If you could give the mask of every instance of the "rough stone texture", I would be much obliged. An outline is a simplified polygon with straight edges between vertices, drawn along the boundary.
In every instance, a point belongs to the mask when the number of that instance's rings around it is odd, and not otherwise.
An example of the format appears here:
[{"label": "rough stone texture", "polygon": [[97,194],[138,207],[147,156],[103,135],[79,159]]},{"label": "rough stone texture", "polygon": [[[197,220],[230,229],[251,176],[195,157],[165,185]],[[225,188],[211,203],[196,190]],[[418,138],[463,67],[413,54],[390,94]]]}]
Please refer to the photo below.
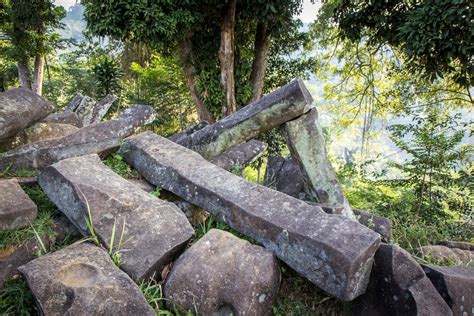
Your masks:
[{"label": "rough stone texture", "polygon": [[251,237],[273,252],[296,271],[330,294],[344,300],[351,300],[364,292],[367,284],[374,254],[380,242],[379,235],[356,222],[344,217],[324,213],[321,208],[313,206],[282,193],[247,181],[212,164],[196,153],[150,132],[146,132],[127,139],[121,148],[124,159],[149,181],[212,213],[219,219],[238,231]]},{"label": "rough stone texture", "polygon": [[22,88],[16,88],[0,94],[0,140],[14,135],[19,131],[29,126],[45,117],[55,109],[55,107],[45,99],[28,89]]},{"label": "rough stone texture", "polygon": [[272,304],[278,292],[280,281],[280,272],[276,258],[272,253],[259,246],[254,245],[227,232],[216,229],[212,229],[190,248],[177,260],[167,278],[164,287],[165,297],[170,300],[169,305],[176,304],[184,311],[192,310],[201,315],[222,315],[224,311],[232,311],[232,315],[272,315]]},{"label": "rough stone texture", "polygon": [[30,224],[29,223],[34,221],[37,215],[37,208],[35,204],[22,189],[16,180],[0,180],[0,230],[8,230],[26,227]]},{"label": "rough stone texture", "polygon": [[288,156],[283,164],[275,184],[275,189],[279,191],[299,199],[306,200],[309,198],[305,192],[305,185],[303,175],[297,162],[290,156]]},{"label": "rough stone texture", "polygon": [[72,134],[63,137],[37,142],[22,146],[14,150],[0,154],[0,171],[10,166],[11,170],[43,168],[53,163],[66,158],[96,153],[100,153],[110,151],[118,147],[122,139],[134,133],[136,129],[152,121],[155,114],[151,107],[143,105],[136,105],[123,111],[117,119],[103,122],[85,127]]},{"label": "rough stone texture", "polygon": [[458,249],[474,251],[474,243],[463,241],[441,241],[437,244],[445,246],[449,248],[458,248]]},{"label": "rough stone texture", "polygon": [[144,179],[127,179],[129,182],[139,187],[143,190],[148,193],[155,191],[156,187],[148,182]]},{"label": "rough stone texture", "polygon": [[168,138],[170,140],[174,142],[178,142],[189,136],[195,132],[209,125],[209,123],[204,121],[203,122],[199,122],[199,123],[181,132],[174,134]]},{"label": "rough stone texture", "polygon": [[224,169],[230,171],[241,170],[248,165],[260,157],[265,151],[268,147],[266,143],[260,141],[254,140],[249,141],[235,146],[229,149],[223,153],[212,159],[211,162]]},{"label": "rough stone texture", "polygon": [[79,118],[76,113],[72,112],[68,112],[64,112],[54,113],[49,115],[42,120],[41,121],[41,122],[66,124],[72,125],[80,128],[83,127],[82,121]]},{"label": "rough stone texture", "polygon": [[208,160],[222,153],[229,148],[254,138],[263,132],[279,126],[285,122],[306,113],[311,108],[312,98],[301,79],[297,79],[256,101],[251,103],[240,110],[211,125],[205,127],[178,141],[178,143],[199,153]]},{"label": "rough stone texture", "polygon": [[84,96],[81,100],[75,111],[74,111],[82,121],[85,126],[84,122],[87,116],[93,109],[97,102],[92,98],[88,96]]},{"label": "rough stone texture", "polygon": [[76,94],[73,98],[68,104],[66,107],[65,112],[73,112],[77,109],[81,102],[84,97],[80,94]]},{"label": "rough stone texture", "polygon": [[181,209],[181,210],[186,216],[192,225],[196,225],[205,222],[209,216],[209,213],[201,208],[183,200],[177,200],[172,202],[174,203],[174,204]]},{"label": "rough stone texture", "polygon": [[327,157],[325,142],[321,127],[318,122],[318,111],[314,108],[307,113],[294,120],[289,121],[282,125],[282,133],[290,150],[292,156],[297,162],[304,177],[306,193],[314,202],[343,205],[345,209],[344,215],[350,218],[354,219],[355,217],[330,162]]},{"label": "rough stone texture", "polygon": [[[0,251],[0,289],[6,281],[19,274],[17,268],[25,263],[29,262],[37,257],[37,253],[41,251],[41,246],[35,237],[20,245],[10,245]],[[56,241],[63,241],[67,236],[71,240],[76,240],[78,236],[77,232],[70,222],[63,216],[62,216],[54,220],[53,232],[54,231],[53,237],[47,235],[41,236],[41,240],[48,250]]]},{"label": "rough stone texture", "polygon": [[353,211],[356,216],[358,221],[365,226],[370,228],[381,235],[386,242],[390,241],[391,233],[391,224],[389,219],[385,217],[372,214],[366,211],[358,210],[353,209]]},{"label": "rough stone texture", "polygon": [[[194,233],[193,229],[182,212],[173,204],[159,199],[147,193],[118,175],[102,163],[97,155],[87,155],[63,160],[44,169],[41,173],[38,180],[43,190],[57,206],[84,234],[88,233],[85,219],[88,215],[87,207],[89,207],[95,232],[101,241],[108,248],[112,241],[113,227],[116,223],[115,239],[113,244],[117,246],[116,250],[121,251],[122,259],[121,268],[131,276],[133,280],[139,281],[151,276],[154,272],[158,272],[175,257]],[[123,240],[128,240],[124,245],[118,246],[124,221],[125,225]]]},{"label": "rough stone texture", "polygon": [[423,265],[423,269],[428,277],[446,302],[451,308],[454,315],[472,315],[474,312],[474,268],[468,268],[460,266],[449,266],[445,267],[428,265]]},{"label": "rough stone texture", "polygon": [[370,282],[366,293],[353,302],[352,309],[352,315],[370,316],[373,315],[396,315],[443,316],[452,315],[450,308],[444,301],[418,264],[409,253],[397,246],[388,244],[381,244],[379,249],[375,255],[375,260],[371,275]]},{"label": "rough stone texture", "polygon": [[449,248],[445,246],[439,245],[431,245],[427,246],[424,246],[417,249],[417,254],[423,257],[429,257],[433,260],[438,262],[441,264],[467,265],[474,262],[474,252],[468,250],[464,250],[456,248]]},{"label": "rough stone texture", "polygon": [[21,131],[14,136],[0,141],[0,151],[7,151],[29,143],[45,140],[57,138],[69,135],[79,130],[79,128],[69,124],[51,123],[40,122],[33,125]]},{"label": "rough stone texture", "polygon": [[112,105],[117,99],[117,97],[112,95],[108,95],[95,104],[93,108],[91,108],[89,112],[85,114],[83,121],[84,126],[91,125],[89,124],[99,123],[102,119],[107,113]]},{"label": "rough stone texture", "polygon": [[40,257],[20,267],[19,270],[26,279],[31,290],[42,313],[47,315],[155,315],[153,309],[149,306],[138,287],[127,275],[114,265],[107,252],[96,246],[85,242],[74,244],[56,252]]},{"label": "rough stone texture", "polygon": [[268,157],[265,171],[264,180],[264,185],[271,188],[276,188],[276,184],[280,173],[284,163],[285,162],[285,158],[278,156],[273,155]]}]

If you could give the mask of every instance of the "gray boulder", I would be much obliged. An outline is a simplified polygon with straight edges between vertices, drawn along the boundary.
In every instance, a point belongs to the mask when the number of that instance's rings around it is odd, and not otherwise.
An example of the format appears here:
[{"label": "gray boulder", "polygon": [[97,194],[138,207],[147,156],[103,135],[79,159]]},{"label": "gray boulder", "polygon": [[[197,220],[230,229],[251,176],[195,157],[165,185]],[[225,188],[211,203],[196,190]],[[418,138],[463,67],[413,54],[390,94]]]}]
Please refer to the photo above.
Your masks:
[{"label": "gray boulder", "polygon": [[21,130],[29,126],[45,117],[49,114],[54,111],[55,107],[45,99],[28,89],[22,88],[16,88],[0,94],[0,140],[14,135]]},{"label": "gray boulder", "polygon": [[373,260],[373,255],[381,241],[379,235],[356,222],[342,216],[325,214],[320,207],[315,207],[282,193],[247,181],[207,161],[197,153],[150,132],[146,132],[127,139],[121,148],[124,159],[149,181],[214,214],[218,220],[226,223],[238,231],[251,237],[273,252],[282,260],[302,275],[330,294],[344,300],[352,300],[365,291]]},{"label": "gray boulder", "polygon": [[64,112],[72,112],[76,111],[81,102],[84,97],[80,94],[78,92],[68,104],[65,109]]},{"label": "gray boulder", "polygon": [[305,187],[304,178],[299,166],[295,159],[288,155],[283,164],[276,180],[275,189],[279,191],[299,199],[308,200],[308,196],[305,192]]},{"label": "gray boulder", "polygon": [[64,112],[54,113],[49,115],[43,119],[42,118],[41,122],[50,123],[54,123],[67,124],[72,125],[79,128],[83,127],[82,121],[79,118],[74,112],[68,112]]},{"label": "gray boulder", "polygon": [[151,107],[144,105],[136,105],[125,110],[119,115],[117,119],[103,122],[84,127],[73,133],[64,137],[41,141],[22,146],[16,149],[0,154],[0,171],[8,167],[12,170],[29,169],[40,169],[66,158],[96,153],[107,153],[117,148],[120,144],[123,138],[131,135],[140,127],[150,122],[154,119],[155,113]]},{"label": "gray boulder", "polygon": [[343,205],[345,210],[344,215],[350,218],[355,219],[354,215],[330,162],[327,157],[326,146],[321,126],[318,121],[318,111],[314,108],[307,113],[294,120],[289,121],[282,125],[282,133],[290,150],[292,156],[298,164],[303,174],[306,192],[310,200],[320,203]]},{"label": "gray boulder", "polygon": [[83,96],[77,108],[74,111],[82,121],[84,126],[88,124],[84,124],[87,116],[93,111],[93,109],[97,102],[91,97],[87,96]]},{"label": "gray boulder", "polygon": [[0,230],[8,230],[21,228],[29,226],[29,224],[35,220],[37,215],[37,209],[36,205],[22,189],[16,180],[0,180]]},{"label": "gray boulder", "polygon": [[193,133],[185,138],[177,140],[177,143],[198,152],[208,160],[222,153],[229,148],[256,137],[261,133],[276,127],[305,113],[311,109],[312,97],[304,85],[303,80],[297,79],[284,86],[248,105],[236,112],[213,124],[207,126]]},{"label": "gray boulder", "polygon": [[106,115],[110,108],[117,99],[117,97],[112,95],[107,95],[93,106],[84,116],[83,121],[84,126],[86,126],[92,124],[101,122],[101,121],[105,115]]},{"label": "gray boulder", "polygon": [[[50,199],[85,235],[89,234],[89,230],[86,224],[86,218],[92,222],[95,233],[108,250],[112,244],[115,252],[121,254],[121,268],[137,282],[152,276],[155,272],[160,273],[162,268],[176,257],[192,236],[194,231],[183,213],[173,204],[154,197],[115,173],[103,164],[97,155],[88,155],[63,160],[44,169],[37,180]],[[120,245],[120,239],[125,243]]]},{"label": "gray boulder", "polygon": [[276,184],[279,176],[284,163],[285,163],[285,158],[284,158],[280,156],[272,155],[268,157],[265,171],[264,180],[264,185],[271,188],[276,188]]},{"label": "gray boulder", "polygon": [[423,265],[423,269],[428,277],[441,295],[452,310],[454,315],[468,315],[474,311],[474,269],[460,266],[447,266],[447,267],[428,265]]},{"label": "gray boulder", "polygon": [[409,253],[397,246],[388,244],[381,244],[379,249],[375,255],[375,259],[374,266],[371,273],[370,282],[368,287],[366,293],[353,301],[351,315],[375,316],[390,315],[448,316],[453,314],[449,307],[426,276],[422,269]]},{"label": "gray boulder", "polygon": [[26,279],[41,312],[46,315],[155,315],[154,310],[149,306],[139,288],[127,275],[114,265],[107,252],[98,247],[86,242],[74,244],[55,252],[38,258],[20,267],[19,270]]},{"label": "gray boulder", "polygon": [[259,246],[254,245],[231,234],[217,229],[212,229],[189,249],[177,260],[167,278],[164,287],[165,298],[170,300],[168,304],[171,308],[175,304],[183,311],[194,310],[200,315],[222,315],[231,311],[233,315],[272,315],[272,305],[278,293],[280,281],[280,272],[276,258],[272,253]]},{"label": "gray boulder", "polygon": [[230,148],[223,153],[213,158],[211,162],[224,169],[230,171],[241,170],[254,161],[260,157],[265,151],[267,147],[267,144],[260,141],[254,140],[249,141],[235,146]]},{"label": "gray boulder", "polygon": [[466,265],[474,263],[474,252],[468,250],[464,250],[456,248],[449,248],[445,246],[439,245],[429,245],[427,246],[423,246],[416,250],[417,254],[422,257],[426,257],[429,259],[437,262],[437,264],[456,265]]}]

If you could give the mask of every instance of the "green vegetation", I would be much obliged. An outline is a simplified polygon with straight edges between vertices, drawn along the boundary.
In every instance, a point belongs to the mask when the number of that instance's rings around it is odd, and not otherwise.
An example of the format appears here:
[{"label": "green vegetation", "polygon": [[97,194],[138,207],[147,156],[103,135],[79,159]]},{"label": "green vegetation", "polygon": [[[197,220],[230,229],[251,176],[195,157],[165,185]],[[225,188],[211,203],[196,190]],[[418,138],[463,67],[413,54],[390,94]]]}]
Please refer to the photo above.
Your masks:
[{"label": "green vegetation", "polygon": [[116,173],[122,177],[128,179],[138,178],[140,177],[137,171],[133,169],[124,161],[123,162],[123,158],[120,154],[116,153],[111,155],[105,160],[104,159],[104,164],[108,166],[110,168]]},{"label": "green vegetation", "polygon": [[40,315],[39,311],[36,305],[32,294],[25,280],[19,278],[17,279],[12,279],[6,282],[3,287],[0,291],[0,314],[5,315],[19,315],[23,316],[32,315]]}]

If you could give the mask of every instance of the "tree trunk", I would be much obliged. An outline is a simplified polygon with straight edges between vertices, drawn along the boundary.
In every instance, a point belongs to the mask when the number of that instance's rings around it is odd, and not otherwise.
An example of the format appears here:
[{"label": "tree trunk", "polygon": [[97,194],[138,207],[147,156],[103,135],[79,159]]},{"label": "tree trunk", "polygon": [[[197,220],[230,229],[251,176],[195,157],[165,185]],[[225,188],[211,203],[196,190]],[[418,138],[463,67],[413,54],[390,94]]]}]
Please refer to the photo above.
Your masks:
[{"label": "tree trunk", "polygon": [[261,98],[263,90],[268,58],[268,54],[270,45],[270,38],[265,23],[259,22],[257,26],[254,49],[254,58],[252,66],[251,79],[252,92],[252,96],[250,102],[256,101]]},{"label": "tree trunk", "polygon": [[18,62],[18,75],[21,87],[29,89],[31,89],[30,82],[30,73],[28,59],[26,58],[21,58]]},{"label": "tree trunk", "polygon": [[234,35],[236,6],[237,0],[228,0],[228,1],[224,8],[221,24],[221,40],[219,52],[219,56],[221,75],[221,84],[225,91],[225,101],[222,108],[222,113],[224,117],[236,111],[235,85],[234,72],[234,60],[235,42]]},{"label": "tree trunk", "polygon": [[35,59],[34,77],[33,79],[32,90],[39,95],[42,95],[43,81],[44,77],[45,57],[43,56],[36,56]]},{"label": "tree trunk", "polygon": [[213,115],[209,111],[203,103],[200,97],[194,81],[194,78],[196,74],[195,68],[193,63],[192,46],[191,40],[189,38],[185,38],[180,44],[180,55],[183,66],[183,68],[186,79],[191,96],[196,107],[196,111],[198,115],[199,121],[206,121],[209,123],[214,123],[215,119]]}]

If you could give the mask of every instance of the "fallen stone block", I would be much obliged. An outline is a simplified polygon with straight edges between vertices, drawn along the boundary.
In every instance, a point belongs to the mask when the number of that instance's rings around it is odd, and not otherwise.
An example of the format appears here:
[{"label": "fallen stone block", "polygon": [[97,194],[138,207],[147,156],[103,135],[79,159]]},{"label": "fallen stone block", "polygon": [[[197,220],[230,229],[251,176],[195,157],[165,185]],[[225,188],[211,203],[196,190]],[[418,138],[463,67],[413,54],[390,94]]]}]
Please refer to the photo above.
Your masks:
[{"label": "fallen stone block", "polygon": [[84,96],[77,107],[74,112],[75,112],[82,121],[84,126],[88,124],[84,124],[87,115],[92,111],[94,107],[97,102],[91,97],[87,96]]},{"label": "fallen stone block", "polygon": [[453,265],[466,265],[474,263],[474,252],[468,250],[464,250],[456,248],[449,248],[445,246],[437,245],[429,245],[427,246],[423,246],[416,250],[417,255],[423,257],[427,257],[431,260],[435,261],[439,264]]},{"label": "fallen stone block", "polygon": [[268,157],[265,171],[264,180],[264,185],[271,188],[276,188],[276,184],[280,173],[284,163],[285,163],[285,158],[278,156],[273,155]]},{"label": "fallen stone block", "polygon": [[366,293],[353,302],[351,314],[364,316],[379,315],[417,315],[444,316],[453,315],[453,313],[427,277],[418,263],[413,259],[409,253],[397,246],[388,244],[381,244],[379,250],[376,252],[374,265],[372,270],[369,284]]},{"label": "fallen stone block", "polygon": [[22,88],[16,88],[0,94],[0,140],[14,135],[21,130],[29,126],[45,117],[49,114],[54,111],[55,107],[45,99],[28,89]]},{"label": "fallen stone block", "polygon": [[41,122],[50,123],[54,123],[67,124],[75,126],[79,128],[83,127],[82,121],[79,118],[74,112],[68,112],[64,112],[54,113],[49,115],[43,119],[42,118]]},{"label": "fallen stone block", "polygon": [[168,139],[174,142],[178,142],[189,136],[195,132],[209,125],[209,123],[204,121],[203,122],[199,122],[199,123],[181,132],[171,135]]},{"label": "fallen stone block", "polygon": [[132,135],[136,129],[152,121],[155,114],[151,107],[143,105],[136,105],[125,110],[114,120],[107,121],[84,127],[72,134],[63,137],[32,143],[7,152],[0,155],[0,171],[9,168],[12,170],[22,170],[40,169],[66,158],[96,153],[110,152],[119,146],[123,138]]},{"label": "fallen stone block", "polygon": [[323,134],[322,129],[318,122],[318,111],[314,108],[307,113],[282,125],[282,133],[290,150],[292,156],[298,164],[303,175],[304,179],[306,193],[311,200],[315,202],[329,204],[336,204],[344,206],[345,210],[344,215],[350,218],[355,219],[354,215],[330,162],[327,157],[325,140]]},{"label": "fallen stone block", "polygon": [[256,137],[261,133],[279,126],[287,121],[300,116],[310,110],[312,102],[312,97],[304,85],[303,80],[297,79],[263,97],[257,101],[253,102],[236,112],[213,124],[207,126],[193,133],[187,137],[176,142],[181,145],[194,150],[207,159],[213,158],[227,150],[229,148]]},{"label": "fallen stone block", "polygon": [[474,243],[465,241],[441,241],[437,244],[451,248],[455,248],[459,249],[464,250],[474,251]]},{"label": "fallen stone block", "polygon": [[332,295],[344,300],[351,300],[364,293],[372,265],[373,255],[381,241],[379,235],[356,222],[342,216],[325,214],[320,207],[315,207],[277,191],[249,182],[210,163],[197,153],[150,132],[146,132],[127,139],[121,148],[124,159],[152,184],[159,186],[212,213],[221,221],[240,232],[251,237],[273,252],[282,260],[295,270],[325,291]]},{"label": "fallen stone block", "polygon": [[304,178],[299,166],[295,159],[294,159],[289,155],[285,160],[277,177],[275,185],[275,189],[279,191],[299,199],[304,200],[308,200],[309,196],[306,194]]},{"label": "fallen stone block", "polygon": [[30,223],[34,221],[37,215],[37,209],[36,205],[22,189],[16,180],[0,180],[0,230],[9,230],[27,227]]},{"label": "fallen stone block", "polygon": [[154,310],[149,306],[139,288],[127,275],[114,265],[107,252],[98,247],[86,242],[74,244],[53,253],[42,256],[20,267],[19,270],[26,279],[41,312],[46,315],[155,315]]},{"label": "fallen stone block", "polygon": [[235,146],[229,149],[228,150],[212,159],[211,162],[224,169],[230,171],[241,170],[254,161],[260,157],[265,151],[268,147],[266,143],[260,141],[254,140],[249,141]]},{"label": "fallen stone block", "polygon": [[52,139],[62,137],[74,133],[80,129],[70,124],[50,123],[40,122],[33,125],[21,131],[14,136],[0,141],[0,151],[8,151],[23,145],[44,140]]},{"label": "fallen stone block", "polygon": [[[120,267],[138,282],[151,276],[156,272],[160,272],[163,267],[175,258],[193,235],[194,231],[183,213],[173,204],[159,199],[149,194],[118,175],[102,163],[97,155],[88,155],[63,160],[44,169],[38,179],[40,185],[49,198],[79,229],[83,234],[88,235],[89,231],[86,222],[86,218],[92,221],[94,232],[107,249],[112,245],[115,252],[120,253],[122,263]],[[122,246],[120,240],[125,242]]]},{"label": "fallen stone block", "polygon": [[64,112],[73,112],[77,109],[81,102],[84,97],[80,94],[76,94],[73,98],[68,104],[65,109]]},{"label": "fallen stone block", "polygon": [[448,266],[444,267],[440,266],[423,265],[423,269],[430,280],[446,302],[451,308],[454,315],[468,315],[474,311],[474,269],[460,266]]},{"label": "fallen stone block", "polygon": [[200,315],[229,315],[229,311],[234,315],[272,315],[272,305],[278,293],[280,281],[280,272],[276,258],[272,253],[259,246],[254,245],[227,232],[215,229],[211,229],[208,233],[183,253],[175,263],[165,282],[164,291],[166,299],[170,300],[168,304],[170,308],[175,305],[184,312],[191,310]]},{"label": "fallen stone block", "polygon": [[86,126],[92,124],[101,122],[101,121],[105,115],[106,115],[110,108],[117,99],[117,97],[112,95],[108,95],[102,99],[93,106],[89,111],[89,112],[84,115],[83,122],[84,126]]}]

